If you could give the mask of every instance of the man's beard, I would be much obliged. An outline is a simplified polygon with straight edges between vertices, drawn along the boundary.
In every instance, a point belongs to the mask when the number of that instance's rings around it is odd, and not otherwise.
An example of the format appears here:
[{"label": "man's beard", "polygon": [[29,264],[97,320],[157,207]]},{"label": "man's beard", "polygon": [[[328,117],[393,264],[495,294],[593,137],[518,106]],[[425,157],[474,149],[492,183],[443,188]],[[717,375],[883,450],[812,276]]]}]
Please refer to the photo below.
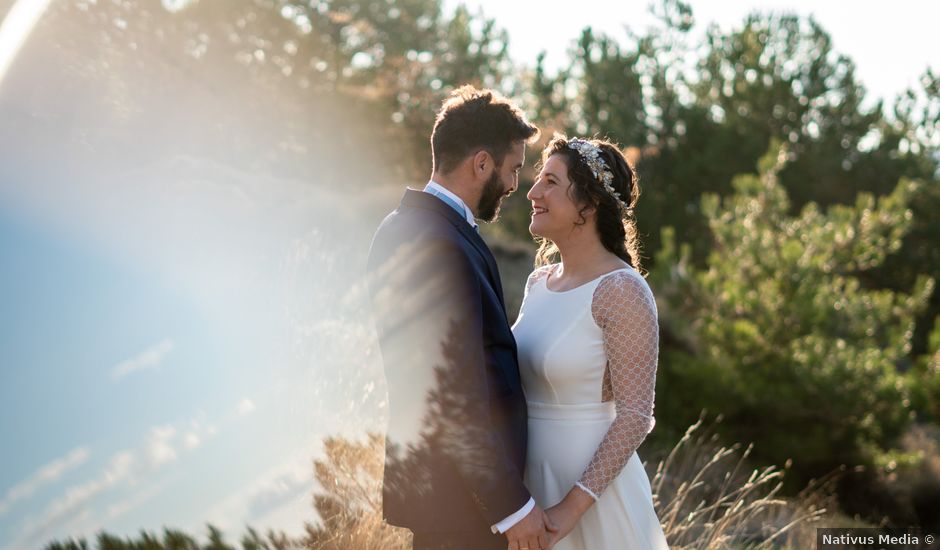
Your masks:
[{"label": "man's beard", "polygon": [[497,171],[494,171],[490,179],[484,184],[478,208],[478,217],[487,222],[494,222],[498,217],[501,202],[505,195],[505,191]]}]

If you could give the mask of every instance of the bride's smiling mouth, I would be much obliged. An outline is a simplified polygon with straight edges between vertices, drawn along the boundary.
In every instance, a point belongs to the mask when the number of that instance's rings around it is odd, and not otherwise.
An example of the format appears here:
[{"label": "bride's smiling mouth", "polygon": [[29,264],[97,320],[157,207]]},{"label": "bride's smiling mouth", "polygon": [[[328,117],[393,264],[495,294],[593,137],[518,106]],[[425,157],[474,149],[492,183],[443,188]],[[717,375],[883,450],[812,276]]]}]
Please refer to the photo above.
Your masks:
[{"label": "bride's smiling mouth", "polygon": [[548,209],[541,207],[537,206],[533,206],[532,211],[532,217],[537,216],[548,212]]}]

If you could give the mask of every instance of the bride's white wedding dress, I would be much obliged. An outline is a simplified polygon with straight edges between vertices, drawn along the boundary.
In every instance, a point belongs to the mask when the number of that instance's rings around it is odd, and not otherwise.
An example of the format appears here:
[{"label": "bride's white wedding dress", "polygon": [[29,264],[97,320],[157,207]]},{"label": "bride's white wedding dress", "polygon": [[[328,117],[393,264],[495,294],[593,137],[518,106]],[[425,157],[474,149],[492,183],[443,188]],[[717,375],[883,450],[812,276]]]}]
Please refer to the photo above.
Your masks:
[{"label": "bride's white wedding dress", "polygon": [[597,500],[582,517],[572,532],[555,546],[555,550],[664,549],[668,546],[653,506],[649,479],[635,451],[654,425],[653,402],[658,350],[658,326],[655,300],[644,278],[633,268],[619,269],[568,291],[551,291],[545,281],[558,264],[537,269],[530,275],[519,317],[512,328],[518,345],[520,369],[528,406],[528,449],[525,483],[541,508],[555,506],[577,484]]}]

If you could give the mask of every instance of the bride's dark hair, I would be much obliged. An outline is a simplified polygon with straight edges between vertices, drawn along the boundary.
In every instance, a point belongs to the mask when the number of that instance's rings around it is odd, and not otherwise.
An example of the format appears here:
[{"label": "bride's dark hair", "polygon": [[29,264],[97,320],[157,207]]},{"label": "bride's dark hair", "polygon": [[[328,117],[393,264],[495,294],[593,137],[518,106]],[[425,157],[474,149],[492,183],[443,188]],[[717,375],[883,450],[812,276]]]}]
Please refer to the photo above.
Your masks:
[{"label": "bride's dark hair", "polygon": [[[581,206],[579,213],[581,219],[578,225],[586,223],[585,212],[592,208],[596,210],[596,226],[603,246],[641,273],[640,246],[634,212],[640,193],[636,172],[617,145],[607,140],[586,140],[600,149],[600,156],[613,175],[612,186],[629,208],[624,209],[614,197],[593,174],[588,165],[576,150],[570,148],[568,138],[557,133],[541,153],[541,166],[553,155],[560,155],[568,169],[568,177],[571,182],[568,192],[574,203]],[[536,267],[552,263],[558,251],[557,246],[548,239],[536,237],[539,247],[535,261]]]}]

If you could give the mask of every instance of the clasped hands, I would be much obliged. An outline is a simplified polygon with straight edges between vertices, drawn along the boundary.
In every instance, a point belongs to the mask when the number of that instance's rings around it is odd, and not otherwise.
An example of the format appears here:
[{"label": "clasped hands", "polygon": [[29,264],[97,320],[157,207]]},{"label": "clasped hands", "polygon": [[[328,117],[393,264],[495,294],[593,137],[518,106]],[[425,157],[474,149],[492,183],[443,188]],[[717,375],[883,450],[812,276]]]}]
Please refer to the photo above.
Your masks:
[{"label": "clasped hands", "polygon": [[547,513],[537,505],[525,517],[504,533],[509,541],[508,550],[549,550],[554,544],[555,539],[553,535],[557,532],[557,528]]},{"label": "clasped hands", "polygon": [[593,498],[583,491],[576,487],[571,490],[561,502],[554,506],[544,510],[537,506],[524,518],[505,533],[509,541],[508,550],[549,550],[560,540],[569,534],[585,512],[594,502]]}]

